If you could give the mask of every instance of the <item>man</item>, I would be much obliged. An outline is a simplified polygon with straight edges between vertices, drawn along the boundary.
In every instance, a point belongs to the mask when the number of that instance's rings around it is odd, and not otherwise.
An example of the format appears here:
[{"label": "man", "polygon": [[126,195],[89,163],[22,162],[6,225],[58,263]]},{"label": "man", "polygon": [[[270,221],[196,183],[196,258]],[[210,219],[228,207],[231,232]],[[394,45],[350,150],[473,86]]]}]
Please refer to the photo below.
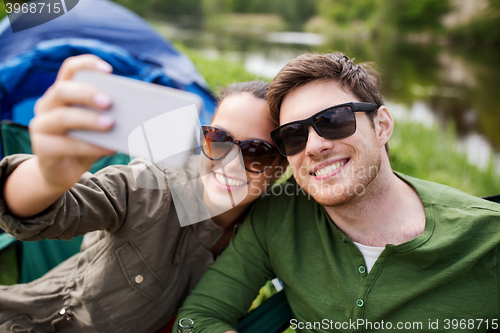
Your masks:
[{"label": "man", "polygon": [[[324,54],[305,54],[289,62],[273,80],[268,97],[271,115],[282,125],[272,132],[273,139],[292,167],[294,179],[257,204],[231,244],[204,276],[181,310],[179,316],[194,319],[196,332],[233,332],[236,319],[244,315],[256,292],[266,279],[276,276],[282,280],[285,293],[294,315],[291,326],[301,332],[423,331],[456,331],[483,332],[499,329],[500,231],[500,206],[448,187],[392,172],[385,146],[392,134],[393,122],[380,94],[380,79],[367,64],[356,65],[342,53]],[[290,190],[295,181],[301,187],[301,191]]]}]

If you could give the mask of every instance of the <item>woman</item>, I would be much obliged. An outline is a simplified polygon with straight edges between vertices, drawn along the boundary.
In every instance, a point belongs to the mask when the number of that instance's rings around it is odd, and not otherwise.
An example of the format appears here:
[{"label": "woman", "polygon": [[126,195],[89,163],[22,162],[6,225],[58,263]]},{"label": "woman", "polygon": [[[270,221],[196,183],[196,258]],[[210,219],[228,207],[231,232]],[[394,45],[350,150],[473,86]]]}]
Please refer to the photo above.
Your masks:
[{"label": "woman", "polygon": [[[85,55],[68,59],[62,66],[55,83],[37,103],[30,129],[35,157],[20,155],[5,158],[0,164],[0,180],[4,195],[0,207],[0,227],[20,239],[33,240],[48,238],[67,239],[86,233],[81,251],[39,279],[28,284],[0,287],[0,332],[154,332],[174,317],[179,306],[221,249],[225,247],[248,208],[282,172],[285,162],[270,143],[270,132],[275,126],[269,118],[265,98],[268,84],[255,82],[236,85],[227,90],[209,127],[203,127],[203,153],[183,170],[172,170],[137,159],[126,166],[110,166],[93,175],[85,172],[96,159],[110,151],[68,138],[65,133],[71,129],[109,130],[114,123],[103,112],[100,116],[71,105],[81,105],[105,110],[113,103],[106,95],[87,85],[71,81],[73,74],[81,68],[111,72],[111,67],[96,56]],[[194,214],[211,218],[181,228],[180,218]],[[173,197],[180,195],[184,204],[174,204]]]}]

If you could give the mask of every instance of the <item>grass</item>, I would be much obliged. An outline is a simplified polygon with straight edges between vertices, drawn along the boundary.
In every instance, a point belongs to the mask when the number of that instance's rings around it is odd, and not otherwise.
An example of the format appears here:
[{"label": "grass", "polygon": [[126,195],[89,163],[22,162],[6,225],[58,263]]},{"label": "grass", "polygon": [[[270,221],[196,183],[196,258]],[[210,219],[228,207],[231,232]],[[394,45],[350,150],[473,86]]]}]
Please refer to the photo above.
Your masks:
[{"label": "grass", "polygon": [[13,246],[11,246],[6,249],[0,252],[0,285],[10,285],[16,283],[18,279],[17,263],[16,248]]},{"label": "grass", "polygon": [[466,153],[457,151],[457,141],[455,131],[451,126],[446,130],[441,129],[437,124],[429,127],[422,124],[408,121],[396,121],[394,132],[389,144],[391,154],[390,158],[393,169],[412,176],[448,185],[456,188],[475,196],[486,196],[500,193],[500,180],[495,163],[492,159],[484,170],[468,162]]},{"label": "grass", "polygon": [[194,63],[198,70],[202,75],[211,89],[215,91],[232,83],[254,80],[260,80],[271,81],[268,79],[264,79],[248,72],[246,70],[243,64],[230,59],[223,58],[211,59],[197,51],[186,47],[182,44],[176,43],[175,45],[178,49],[186,54]]},{"label": "grass", "polygon": [[280,15],[274,14],[243,14],[231,13],[229,14],[222,14],[209,16],[207,19],[206,26],[209,30],[231,31],[233,33],[240,32],[245,34],[252,33],[262,33],[270,31],[282,31],[286,29],[287,24]]}]

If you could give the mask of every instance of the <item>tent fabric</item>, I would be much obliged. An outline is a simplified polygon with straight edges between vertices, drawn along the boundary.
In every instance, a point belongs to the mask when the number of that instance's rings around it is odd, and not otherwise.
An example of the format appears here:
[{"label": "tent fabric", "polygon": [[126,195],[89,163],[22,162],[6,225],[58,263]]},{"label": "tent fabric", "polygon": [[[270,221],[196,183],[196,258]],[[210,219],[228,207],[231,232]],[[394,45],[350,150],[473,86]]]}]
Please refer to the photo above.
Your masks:
[{"label": "tent fabric", "polygon": [[86,0],[79,2],[72,10],[53,20],[30,29],[13,33],[7,16],[0,23],[0,119],[12,119],[19,123],[27,125],[33,114],[33,107],[36,101],[54,81],[59,68],[66,57],[89,53],[94,54],[109,62],[114,68],[114,73],[195,93],[201,96],[204,102],[204,108],[199,115],[202,124],[208,124],[214,112],[216,103],[203,78],[185,55],[177,51],[172,44],[156,33],[148,23],[138,16],[117,4],[106,0]]},{"label": "tent fabric", "polygon": [[[19,283],[27,283],[35,279],[40,277],[48,271],[63,261],[79,251],[83,236],[78,236],[69,241],[63,240],[52,240],[46,239],[41,241],[31,242],[20,242],[5,233],[0,233],[0,251],[13,244],[20,246],[21,252]],[[7,155],[32,152],[29,132],[27,127],[10,121],[2,121],[0,124],[0,135],[3,152]],[[94,164],[89,171],[93,173],[109,165],[120,164],[126,164],[130,161],[130,157],[122,154],[116,154],[109,156],[103,157]]]},{"label": "tent fabric", "polygon": [[282,291],[275,294],[246,316],[240,319],[236,328],[237,332],[242,333],[262,333],[260,332],[275,333],[282,332],[290,326],[290,321],[293,317],[293,314],[286,297],[285,293]]},{"label": "tent fabric", "polygon": [[187,85],[195,83],[202,87],[207,88],[205,81],[195,68],[191,61],[185,55],[178,52],[171,43],[163,38],[143,19],[122,6],[107,0],[82,0],[72,9],[65,14],[53,20],[27,30],[13,33],[7,16],[0,24],[0,62],[10,59],[30,50],[41,41],[64,38],[97,39],[105,43],[115,45],[126,50],[136,59],[163,67],[166,74],[174,80]]},{"label": "tent fabric", "polygon": [[18,283],[28,283],[43,276],[45,273],[65,260],[80,251],[80,247],[84,236],[79,236],[69,240],[53,240],[47,239],[42,241],[32,242],[21,242],[20,244],[22,253],[21,258],[19,281]]},{"label": "tent fabric", "polygon": [[2,251],[5,249],[18,242],[19,241],[7,233],[4,233],[0,234],[0,251]]},{"label": "tent fabric", "polygon": [[[27,127],[21,124],[6,120],[0,122],[0,135],[1,149],[6,156],[14,154],[32,154],[30,135]],[[89,170],[89,172],[94,173],[107,166],[112,165],[121,164],[125,165],[129,163],[131,159],[130,156],[119,153],[113,155],[102,157],[95,163],[92,166]]]},{"label": "tent fabric", "polygon": [[192,92],[198,94],[204,100],[204,108],[200,114],[200,120],[203,125],[209,123],[215,109],[216,102],[211,93],[206,89],[194,83],[186,85],[165,74],[164,68],[139,61],[123,48],[92,39],[63,38],[44,41],[39,43],[31,50],[0,64],[0,110],[2,119],[11,119],[26,126],[33,115],[33,107],[36,101],[55,80],[59,68],[64,60],[68,57],[83,54],[95,54],[113,66],[113,73],[124,76]]}]

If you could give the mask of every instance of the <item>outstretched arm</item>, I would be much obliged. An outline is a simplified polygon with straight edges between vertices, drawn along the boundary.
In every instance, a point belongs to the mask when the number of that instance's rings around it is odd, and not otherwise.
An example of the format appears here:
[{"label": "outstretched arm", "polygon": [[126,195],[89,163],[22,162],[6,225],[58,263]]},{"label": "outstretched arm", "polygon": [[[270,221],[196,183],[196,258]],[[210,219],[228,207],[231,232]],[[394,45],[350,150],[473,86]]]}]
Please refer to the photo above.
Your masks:
[{"label": "outstretched arm", "polygon": [[91,86],[71,81],[75,72],[81,69],[96,70],[109,73],[112,69],[110,65],[94,55],[84,55],[67,59],[63,64],[55,82],[37,102],[35,108],[35,115],[30,124],[30,132],[32,143],[32,147],[36,157],[25,161],[7,178],[3,190],[4,199],[11,213],[19,217],[27,217],[35,215],[43,211],[56,201],[65,191],[75,184],[97,159],[113,152],[89,144],[72,139],[66,136],[66,132],[73,129],[85,129],[99,131],[109,130],[113,124],[112,120],[104,114],[100,116],[73,105],[81,105],[103,110],[109,108],[112,102],[109,97]]}]

